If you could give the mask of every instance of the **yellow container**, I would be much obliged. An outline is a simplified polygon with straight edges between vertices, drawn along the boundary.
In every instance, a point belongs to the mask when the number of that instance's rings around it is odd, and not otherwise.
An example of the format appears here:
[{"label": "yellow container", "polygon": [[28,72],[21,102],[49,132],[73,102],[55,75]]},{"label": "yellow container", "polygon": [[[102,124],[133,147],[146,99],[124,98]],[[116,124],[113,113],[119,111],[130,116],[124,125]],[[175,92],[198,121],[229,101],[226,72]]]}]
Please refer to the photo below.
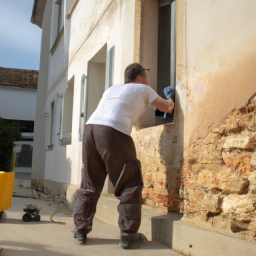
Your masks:
[{"label": "yellow container", "polygon": [[15,171],[15,163],[16,153],[14,153],[14,164],[13,171],[11,172],[4,172],[0,171],[0,212],[10,208],[11,206],[13,193],[15,174],[14,169]]},{"label": "yellow container", "polygon": [[14,183],[15,173],[13,172],[0,172],[0,212],[1,212],[11,207],[13,192]]}]

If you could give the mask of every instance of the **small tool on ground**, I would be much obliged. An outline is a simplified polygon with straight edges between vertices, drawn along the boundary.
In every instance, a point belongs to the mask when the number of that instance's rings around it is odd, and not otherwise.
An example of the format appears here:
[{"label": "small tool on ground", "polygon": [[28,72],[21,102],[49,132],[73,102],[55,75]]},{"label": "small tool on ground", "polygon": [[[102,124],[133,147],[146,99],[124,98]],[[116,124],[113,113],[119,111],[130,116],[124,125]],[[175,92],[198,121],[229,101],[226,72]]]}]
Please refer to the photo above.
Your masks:
[{"label": "small tool on ground", "polygon": [[39,213],[42,208],[39,209],[37,206],[38,205],[30,204],[25,206],[27,207],[22,210],[25,212],[27,212],[23,215],[22,219],[24,222],[35,221],[40,221],[40,217]]}]

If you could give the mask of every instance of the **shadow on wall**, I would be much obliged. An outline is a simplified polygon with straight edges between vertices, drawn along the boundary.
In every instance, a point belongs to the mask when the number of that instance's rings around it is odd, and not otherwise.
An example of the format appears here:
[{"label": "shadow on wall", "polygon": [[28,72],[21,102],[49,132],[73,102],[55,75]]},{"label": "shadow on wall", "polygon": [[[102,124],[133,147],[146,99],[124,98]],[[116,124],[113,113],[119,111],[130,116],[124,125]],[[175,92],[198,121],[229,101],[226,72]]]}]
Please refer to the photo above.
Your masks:
[{"label": "shadow on wall", "polygon": [[[166,175],[166,183],[167,197],[162,199],[165,203],[164,207],[167,207],[169,212],[173,212],[182,213],[182,199],[179,193],[181,186],[181,179],[182,173],[181,173],[183,162],[184,135],[184,116],[183,112],[179,103],[180,99],[178,93],[176,93],[175,105],[174,120],[174,124],[164,125],[164,128],[160,136],[159,145],[159,152],[162,164],[164,164],[166,169],[165,171]],[[161,186],[161,179],[158,180]]]},{"label": "shadow on wall", "polygon": [[168,210],[167,214],[159,216],[153,217],[151,221],[152,225],[152,239],[165,245],[172,249],[173,245],[174,222],[179,221],[183,216],[183,200],[180,196],[181,182],[183,161],[184,139],[184,115],[180,105],[180,98],[177,92],[176,94],[174,116],[174,124],[164,125],[163,126],[159,139],[158,151],[160,160],[159,168],[157,168],[155,185],[151,190],[155,195],[154,199],[156,207],[160,206]]},{"label": "shadow on wall", "polygon": [[137,133],[134,129],[132,135],[136,146],[137,156],[141,163],[144,186],[142,197],[146,205],[162,208],[174,212],[182,213],[182,200],[179,195],[181,180],[181,172],[183,161],[184,133],[184,116],[181,108],[179,94],[176,97],[176,104],[174,116],[174,124],[165,125],[161,125],[140,130]]}]

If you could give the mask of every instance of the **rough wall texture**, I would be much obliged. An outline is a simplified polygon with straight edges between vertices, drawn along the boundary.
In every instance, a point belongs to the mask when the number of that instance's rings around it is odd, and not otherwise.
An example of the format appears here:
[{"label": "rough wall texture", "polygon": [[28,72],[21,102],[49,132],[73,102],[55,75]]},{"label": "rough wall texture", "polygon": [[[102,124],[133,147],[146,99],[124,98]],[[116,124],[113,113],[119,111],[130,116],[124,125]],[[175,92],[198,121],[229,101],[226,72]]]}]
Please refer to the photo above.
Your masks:
[{"label": "rough wall texture", "polygon": [[198,138],[191,142],[189,146],[188,154],[184,160],[182,172],[182,182],[181,195],[184,199],[183,211],[185,220],[196,224],[205,225],[224,233],[256,242],[256,137],[256,96],[249,101],[248,105],[232,112],[220,126],[219,128],[214,129],[204,138]]},{"label": "rough wall texture", "polygon": [[144,187],[142,196],[145,204],[154,207],[158,207],[168,209],[169,211],[180,212],[182,201],[179,195],[180,184],[181,180],[181,167],[179,162],[174,168],[175,164],[171,156],[176,156],[178,157],[175,151],[177,146],[173,133],[172,126],[164,125],[160,125],[158,126],[144,129],[137,131],[134,128],[132,135],[136,148],[138,158],[141,162]]}]

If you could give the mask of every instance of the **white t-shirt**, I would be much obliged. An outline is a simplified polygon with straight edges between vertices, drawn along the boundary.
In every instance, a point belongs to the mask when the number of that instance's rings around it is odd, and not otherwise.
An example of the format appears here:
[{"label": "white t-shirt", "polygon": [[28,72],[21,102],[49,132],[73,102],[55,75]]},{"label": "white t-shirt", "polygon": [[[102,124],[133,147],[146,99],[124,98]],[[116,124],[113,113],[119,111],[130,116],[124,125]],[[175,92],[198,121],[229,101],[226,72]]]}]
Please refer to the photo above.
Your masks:
[{"label": "white t-shirt", "polygon": [[125,134],[130,135],[132,130],[132,127],[134,123],[142,114],[145,110],[147,106],[155,100],[159,96],[150,86],[142,84],[132,83],[126,84],[118,84],[111,87],[105,91],[102,97],[96,110],[89,119],[86,124],[97,124],[109,126]]}]

